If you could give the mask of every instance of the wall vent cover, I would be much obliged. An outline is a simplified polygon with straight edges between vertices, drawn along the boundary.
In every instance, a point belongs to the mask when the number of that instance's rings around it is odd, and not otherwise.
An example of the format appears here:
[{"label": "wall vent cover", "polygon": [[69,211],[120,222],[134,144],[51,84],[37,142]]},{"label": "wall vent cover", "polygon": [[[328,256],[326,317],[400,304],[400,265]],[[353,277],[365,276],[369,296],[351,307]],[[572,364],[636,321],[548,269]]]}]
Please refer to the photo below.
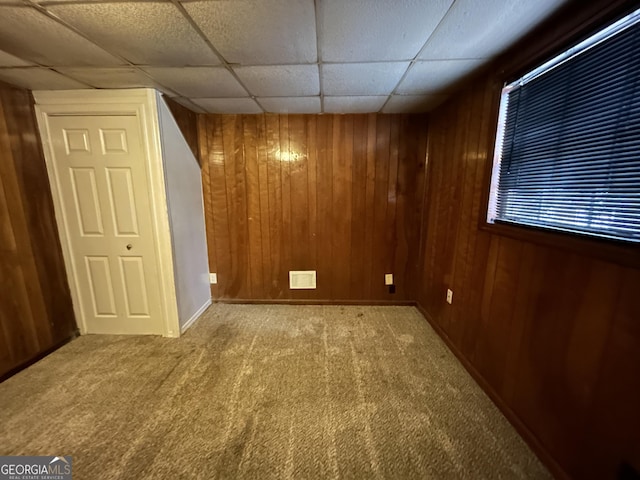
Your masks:
[{"label": "wall vent cover", "polygon": [[289,273],[290,289],[316,289],[316,271],[290,271]]}]

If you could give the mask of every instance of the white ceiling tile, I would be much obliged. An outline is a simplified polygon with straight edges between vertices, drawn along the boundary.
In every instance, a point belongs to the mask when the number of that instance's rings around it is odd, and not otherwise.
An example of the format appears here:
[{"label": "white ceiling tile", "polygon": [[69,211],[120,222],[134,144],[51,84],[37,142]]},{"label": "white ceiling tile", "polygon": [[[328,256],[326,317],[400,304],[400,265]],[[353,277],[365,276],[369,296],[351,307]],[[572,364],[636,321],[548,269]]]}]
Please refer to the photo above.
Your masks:
[{"label": "white ceiling tile", "polygon": [[21,87],[32,90],[52,90],[75,89],[84,89],[89,87],[85,85],[46,68],[34,67],[32,68],[0,69],[0,80]]},{"label": "white ceiling tile", "polygon": [[28,62],[12,55],[1,50],[0,51],[0,66],[2,67],[25,66],[29,66],[34,64],[29,62]]},{"label": "white ceiling tile", "polygon": [[108,3],[70,4],[47,7],[55,14],[71,25],[84,33],[108,50],[125,58],[132,63],[142,65],[167,66],[202,65],[217,65],[221,62],[176,7],[172,3],[122,2],[120,3]]},{"label": "white ceiling tile", "polygon": [[567,0],[538,0],[530,2],[519,0],[493,0],[489,1],[465,0],[457,0],[429,40],[418,58],[425,59],[492,58],[523,36],[563,4]]},{"label": "white ceiling tile", "polygon": [[43,65],[72,66],[107,66],[118,65],[123,63],[84,38],[32,8],[24,7],[2,7],[0,13],[0,44],[4,50],[21,58],[39,63]]},{"label": "white ceiling tile", "polygon": [[190,3],[184,3],[184,7],[215,47],[228,62],[246,65],[313,63],[317,61],[314,0],[235,0],[233,1],[201,1]]},{"label": "white ceiling tile", "polygon": [[319,3],[319,17],[318,21],[321,61],[340,62],[377,61],[388,60],[411,60],[416,56],[451,4],[453,0],[407,0],[396,2],[391,2],[364,0],[326,0]]},{"label": "white ceiling tile", "polygon": [[247,114],[258,114],[263,112],[259,105],[252,98],[192,98],[191,100],[206,111],[210,113]]},{"label": "white ceiling tile", "polygon": [[409,65],[409,62],[391,62],[387,63],[364,63],[342,64],[322,64],[322,76],[323,94],[328,95],[388,95],[393,91]]},{"label": "white ceiling tile", "polygon": [[384,113],[415,113],[428,112],[449,98],[445,95],[392,95],[382,111]]},{"label": "white ceiling tile", "polygon": [[321,113],[321,107],[320,96],[314,97],[273,97],[259,98],[257,99],[266,112],[273,113],[311,114],[316,114]]},{"label": "white ceiling tile", "polygon": [[286,65],[284,66],[265,66],[235,67],[234,70],[237,75],[250,92],[256,96],[312,96],[320,94],[318,65]]},{"label": "white ceiling tile", "polygon": [[483,60],[440,60],[438,61],[427,61],[414,63],[398,87],[397,93],[406,94],[430,94],[441,93],[477,69],[483,64]]},{"label": "white ceiling tile", "polygon": [[249,96],[229,71],[222,67],[185,67],[181,68],[159,67],[157,68],[149,67],[144,69],[154,79],[159,83],[174,90],[183,96],[191,98],[196,97],[236,97]]},{"label": "white ceiling tile", "polygon": [[55,69],[63,74],[90,85],[97,88],[127,88],[148,87],[157,88],[158,84],[137,69],[132,67],[115,67],[107,68],[85,67],[59,67]]},{"label": "white ceiling tile", "polygon": [[324,96],[324,112],[329,113],[369,113],[378,112],[382,107],[389,96]]}]

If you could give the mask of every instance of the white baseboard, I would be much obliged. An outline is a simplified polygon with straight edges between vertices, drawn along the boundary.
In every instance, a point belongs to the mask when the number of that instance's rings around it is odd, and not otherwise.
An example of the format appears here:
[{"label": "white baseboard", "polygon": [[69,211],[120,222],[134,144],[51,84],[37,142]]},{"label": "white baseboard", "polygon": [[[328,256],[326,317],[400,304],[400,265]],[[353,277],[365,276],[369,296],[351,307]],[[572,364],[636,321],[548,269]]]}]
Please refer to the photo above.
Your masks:
[{"label": "white baseboard", "polygon": [[183,334],[204,312],[212,303],[212,299],[210,298],[200,307],[184,325],[180,329],[180,333]]}]

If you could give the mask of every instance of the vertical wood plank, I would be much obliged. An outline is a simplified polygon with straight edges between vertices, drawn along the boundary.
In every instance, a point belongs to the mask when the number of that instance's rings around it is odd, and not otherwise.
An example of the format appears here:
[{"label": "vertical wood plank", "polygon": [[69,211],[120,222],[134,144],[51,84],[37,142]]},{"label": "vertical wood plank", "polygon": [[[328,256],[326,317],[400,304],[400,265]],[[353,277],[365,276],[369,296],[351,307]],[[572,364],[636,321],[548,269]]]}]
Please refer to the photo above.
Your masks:
[{"label": "vertical wood plank", "polygon": [[375,157],[376,173],[375,177],[373,213],[374,218],[373,225],[373,248],[377,258],[372,258],[370,274],[372,283],[372,297],[387,299],[387,288],[384,284],[384,276],[388,259],[386,235],[389,179],[390,161],[389,162],[391,126],[391,116],[382,115],[377,118],[376,129],[376,144]]},{"label": "vertical wood plank", "polygon": [[244,125],[247,115],[237,115],[233,127],[233,144],[234,160],[232,173],[233,189],[233,203],[235,210],[235,240],[238,250],[238,267],[236,280],[239,298],[252,298],[251,265],[249,230],[249,200],[247,180],[247,165],[245,152],[244,131]]},{"label": "vertical wood plank", "polygon": [[472,207],[476,201],[473,197],[473,186],[476,179],[476,147],[480,133],[473,123],[478,120],[472,116],[472,109],[463,108],[460,121],[464,124],[462,137],[457,144],[461,146],[458,156],[460,162],[456,169],[461,173],[456,182],[460,187],[457,191],[454,200],[457,207],[454,215],[456,219],[456,228],[454,245],[457,250],[454,254],[451,285],[456,297],[463,301],[456,301],[450,319],[449,334],[454,342],[459,344],[464,334],[464,325],[466,313],[460,306],[465,304],[468,291],[466,287],[467,273],[470,263],[469,251],[470,241],[469,237],[474,228],[469,228],[473,212]]},{"label": "vertical wood plank", "polygon": [[476,359],[478,370],[497,388],[502,388],[506,363],[507,347],[511,342],[512,317],[515,306],[515,295],[511,294],[514,286],[519,284],[520,265],[522,249],[522,243],[506,238],[498,238],[497,243],[497,248],[495,260],[495,269],[490,283],[492,288],[487,290],[487,298],[483,306],[488,307],[483,320],[483,327],[480,337]]},{"label": "vertical wood plank", "polygon": [[[487,213],[479,211],[482,203],[484,175],[486,164],[492,156],[488,150],[489,133],[491,122],[488,115],[479,115],[480,121],[475,124],[478,131],[478,141],[476,153],[476,166],[474,170],[473,192],[472,196],[473,200],[469,238],[469,256],[471,264],[467,267],[468,275],[465,284],[464,301],[468,311],[479,308],[484,286],[477,279],[482,278],[482,273],[486,267],[486,261],[490,244],[491,236],[474,228]],[[460,341],[461,348],[471,359],[475,355],[476,333],[478,326],[477,316],[467,316]],[[497,99],[493,97],[491,91],[484,91],[472,97],[473,112],[483,111],[484,112],[491,111],[492,105]]]},{"label": "vertical wood plank", "polygon": [[403,299],[410,298],[408,291],[412,288],[411,267],[409,263],[409,254],[417,252],[417,245],[411,245],[411,231],[419,231],[418,227],[414,229],[412,218],[412,205],[411,196],[416,186],[416,165],[412,160],[409,147],[417,148],[411,140],[409,120],[409,115],[403,115],[399,118],[398,161],[398,167],[396,201],[395,242],[395,249],[394,261],[392,269],[395,274],[396,296]]},{"label": "vertical wood plank", "polygon": [[[213,215],[212,199],[213,195],[211,187],[211,165],[215,159],[209,157],[214,155],[214,149],[210,146],[213,129],[208,117],[202,116],[197,119],[198,131],[198,136],[202,139],[201,150],[199,154],[202,170],[201,170],[203,189],[203,199],[205,215],[205,227],[208,245],[208,254],[209,272],[217,272],[216,251],[216,236]],[[220,297],[219,288],[219,283],[210,285],[212,298],[216,299]]]},{"label": "vertical wood plank", "polygon": [[289,272],[292,268],[293,259],[292,254],[293,251],[292,238],[291,171],[291,163],[289,159],[291,154],[289,131],[289,115],[282,115],[280,121],[279,143],[281,170],[282,213],[281,222],[281,243],[282,247],[281,252],[281,276],[280,280],[282,296],[281,298],[291,298],[291,291],[289,288]]},{"label": "vertical wood plank", "polygon": [[399,237],[403,243],[396,246],[396,264],[394,268],[400,277],[399,289],[406,299],[415,300],[418,294],[419,286],[418,268],[420,263],[420,242],[423,226],[423,209],[425,198],[425,172],[427,141],[428,117],[424,115],[402,115],[402,125],[400,131],[398,189],[399,194],[398,198],[396,228]]},{"label": "vertical wood plank", "polygon": [[[315,266],[312,261],[309,249],[309,204],[308,171],[308,141],[306,129],[306,123],[302,115],[289,115],[289,138],[291,153],[290,167],[291,183],[291,241],[290,245],[292,252],[290,270],[313,270]],[[291,290],[291,298],[304,298],[309,295],[307,290]]]},{"label": "vertical wood plank", "polygon": [[278,115],[266,115],[267,148],[267,166],[269,201],[269,217],[271,260],[271,281],[269,288],[270,298],[283,298],[285,285],[283,281],[282,265],[281,261],[283,244],[282,239],[282,204],[281,163],[278,156],[280,147],[279,136],[280,128]]},{"label": "vertical wood plank", "polygon": [[[307,240],[308,244],[309,259],[308,260],[309,269],[316,270],[319,263],[318,250],[318,221],[317,198],[318,189],[317,170],[317,148],[318,140],[317,121],[318,117],[314,115],[306,115],[305,117],[308,142],[307,143],[307,169],[308,201],[309,236]],[[320,298],[317,289],[308,292],[309,297],[315,299]]]},{"label": "vertical wood plank", "polygon": [[[402,273],[394,271],[397,243],[398,242],[396,225],[397,211],[398,164],[399,146],[400,116],[396,115],[391,118],[390,127],[389,150],[389,168],[387,192],[386,196],[387,200],[385,224],[385,250],[388,254],[385,259],[384,273],[390,273],[394,274],[394,282],[402,278]],[[386,299],[392,300],[396,298],[397,294],[390,293],[388,288],[381,282],[384,286]],[[404,286],[400,283],[400,287]]]},{"label": "vertical wood plank", "polygon": [[269,181],[268,171],[269,167],[269,161],[267,141],[267,125],[265,116],[259,116],[257,119],[257,142],[258,164],[259,199],[260,211],[260,230],[262,250],[262,296],[268,297],[271,289],[272,267],[273,269],[271,247],[270,216],[270,204]]},{"label": "vertical wood plank", "polygon": [[365,285],[365,298],[376,298],[373,289],[373,266],[375,255],[375,211],[376,167],[377,125],[378,116],[370,113],[367,117],[366,159],[365,210],[365,257],[366,261],[363,271]]},{"label": "vertical wood plank", "polygon": [[[16,295],[15,290],[18,284],[15,278],[15,266],[18,261],[18,254],[16,241],[9,212],[9,207],[2,177],[0,175],[0,222],[2,226],[0,240],[0,288],[5,292],[0,303],[0,325],[7,348],[0,353],[0,368],[3,373],[20,363],[20,359],[26,359],[29,355],[29,349],[26,333],[30,333],[31,329],[30,320],[26,314],[19,311],[15,302]],[[22,322],[10,321],[16,318],[24,318]]]},{"label": "vertical wood plank", "polygon": [[367,278],[365,266],[367,262],[365,239],[366,231],[366,226],[367,162],[367,115],[354,115],[353,120],[353,145],[352,168],[352,197],[351,201],[352,207],[350,266],[351,276],[349,290],[351,299],[365,298]]},{"label": "vertical wood plank", "polygon": [[515,286],[514,305],[512,316],[511,330],[508,344],[504,350],[504,376],[502,382],[501,394],[512,404],[518,377],[521,358],[522,345],[526,340],[528,330],[535,321],[534,311],[532,307],[535,298],[539,291],[544,280],[543,272],[535,267],[539,262],[543,262],[547,251],[532,244],[523,244],[522,248],[518,278],[518,282]]},{"label": "vertical wood plank", "polygon": [[212,117],[206,122],[207,128],[207,137],[200,137],[200,144],[203,145],[206,139],[208,150],[209,178],[211,200],[210,204],[211,212],[206,212],[205,216],[210,218],[212,224],[215,237],[214,239],[208,239],[209,250],[215,250],[216,269],[218,282],[218,298],[229,298],[234,294],[231,290],[232,280],[232,257],[229,215],[229,203],[227,192],[226,162],[224,136],[224,126],[222,117]]},{"label": "vertical wood plank", "polygon": [[248,240],[249,272],[251,291],[250,298],[264,297],[264,284],[263,243],[261,224],[260,189],[259,180],[257,133],[257,115],[246,115],[243,121],[243,143],[245,163],[246,191],[247,218]]},{"label": "vertical wood plank", "polygon": [[331,116],[318,116],[317,125],[317,134],[318,138],[317,149],[317,187],[318,243],[317,286],[317,293],[320,299],[332,299],[332,232],[333,228],[331,218],[334,206],[332,194],[333,172],[332,164],[333,150],[333,120]]},{"label": "vertical wood plank", "polygon": [[[332,197],[334,207],[332,214],[332,262],[331,267],[332,277],[332,299],[349,299],[351,267],[349,256],[351,251],[351,222],[352,218],[351,203],[351,171],[353,148],[353,119],[351,115],[337,116],[333,118],[333,152],[332,162],[333,174]],[[340,208],[336,208],[339,204]]]}]

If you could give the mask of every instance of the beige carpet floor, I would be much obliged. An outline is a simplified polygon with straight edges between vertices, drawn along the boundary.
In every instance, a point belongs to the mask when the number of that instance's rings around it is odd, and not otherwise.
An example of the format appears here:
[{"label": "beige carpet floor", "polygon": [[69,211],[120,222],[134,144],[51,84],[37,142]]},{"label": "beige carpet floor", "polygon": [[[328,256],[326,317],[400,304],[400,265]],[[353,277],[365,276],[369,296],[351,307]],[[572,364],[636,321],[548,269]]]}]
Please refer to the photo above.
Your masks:
[{"label": "beige carpet floor", "polygon": [[77,339],[0,385],[0,455],[73,455],[74,479],[382,479],[545,479],[551,477],[522,440],[413,307],[261,306],[214,304],[180,340],[155,337],[85,336]]}]

